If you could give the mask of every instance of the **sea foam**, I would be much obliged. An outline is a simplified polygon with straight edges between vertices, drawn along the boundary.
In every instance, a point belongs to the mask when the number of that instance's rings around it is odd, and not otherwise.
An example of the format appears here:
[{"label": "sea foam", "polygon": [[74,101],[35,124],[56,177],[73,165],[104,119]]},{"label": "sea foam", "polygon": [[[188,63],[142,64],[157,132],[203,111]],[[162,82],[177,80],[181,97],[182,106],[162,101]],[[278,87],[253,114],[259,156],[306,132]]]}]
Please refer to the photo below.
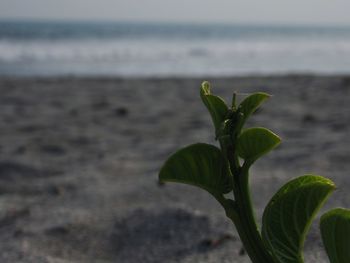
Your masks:
[{"label": "sea foam", "polygon": [[[187,28],[183,26],[155,25],[117,24],[113,26],[101,24],[97,26],[93,24],[83,26],[66,24],[58,26],[54,24],[33,25],[26,30],[21,27],[12,25],[12,31],[0,31],[0,75],[60,75],[64,74],[83,75],[157,76],[219,75],[262,74],[298,72],[333,73],[345,73],[350,72],[350,29],[329,28],[322,30],[318,28],[295,28],[219,26],[195,26]],[[62,30],[67,26],[67,31]]]}]

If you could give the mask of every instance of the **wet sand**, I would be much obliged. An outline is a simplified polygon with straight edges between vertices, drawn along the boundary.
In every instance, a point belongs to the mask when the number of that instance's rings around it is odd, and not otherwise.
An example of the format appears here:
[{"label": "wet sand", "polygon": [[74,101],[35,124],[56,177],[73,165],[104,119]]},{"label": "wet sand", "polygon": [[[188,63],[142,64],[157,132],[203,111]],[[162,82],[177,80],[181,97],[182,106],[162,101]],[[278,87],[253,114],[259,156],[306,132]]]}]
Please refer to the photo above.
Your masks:
[{"label": "wet sand", "polygon": [[[176,184],[158,185],[157,174],[162,163],[175,149],[196,142],[214,143],[212,122],[199,97],[199,85],[203,79],[173,78],[164,79],[68,78],[0,78],[0,87],[0,262],[61,262],[189,263],[200,262],[249,262],[234,228],[226,218],[222,209],[206,192],[192,187]],[[350,207],[350,76],[331,76],[291,75],[285,76],[208,79],[212,82],[214,92],[229,101],[233,91],[244,93],[264,91],[274,95],[249,122],[247,126],[265,126],[280,135],[284,141],[275,151],[257,162],[251,172],[254,204],[259,219],[266,204],[276,190],[289,179],[307,173],[321,174],[330,178],[339,186],[324,207],[323,211],[335,206]],[[316,220],[306,242],[305,262],[328,262],[323,251]]]}]

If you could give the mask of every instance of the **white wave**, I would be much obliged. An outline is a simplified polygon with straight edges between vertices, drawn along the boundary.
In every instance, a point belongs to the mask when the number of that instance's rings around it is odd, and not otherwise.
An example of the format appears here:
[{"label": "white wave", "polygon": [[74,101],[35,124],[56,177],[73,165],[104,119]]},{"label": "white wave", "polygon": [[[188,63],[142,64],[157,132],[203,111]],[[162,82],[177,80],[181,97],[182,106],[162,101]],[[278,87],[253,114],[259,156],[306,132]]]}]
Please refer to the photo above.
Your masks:
[{"label": "white wave", "polygon": [[139,39],[128,39],[120,40],[116,39],[102,40],[94,39],[76,40],[62,40],[54,41],[44,40],[20,41],[0,39],[0,74],[2,69],[17,66],[28,73],[36,67],[40,73],[39,67],[46,69],[48,65],[54,64],[58,74],[61,66],[66,68],[60,72],[69,73],[84,73],[98,72],[102,74],[135,75],[160,75],[217,74],[231,74],[249,72],[313,71],[328,72],[339,72],[350,71],[350,38],[271,38],[234,39],[227,39],[222,41],[218,39],[204,40],[166,39],[149,39],[140,41]]}]

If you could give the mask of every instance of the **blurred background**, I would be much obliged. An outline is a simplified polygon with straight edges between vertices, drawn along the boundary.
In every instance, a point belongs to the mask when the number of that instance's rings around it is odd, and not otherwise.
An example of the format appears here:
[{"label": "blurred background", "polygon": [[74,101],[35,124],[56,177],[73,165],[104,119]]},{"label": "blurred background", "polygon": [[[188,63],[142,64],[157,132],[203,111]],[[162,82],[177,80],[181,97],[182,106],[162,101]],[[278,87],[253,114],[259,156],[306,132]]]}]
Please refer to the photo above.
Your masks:
[{"label": "blurred background", "polygon": [[[181,147],[197,142],[216,143],[210,117],[199,98],[199,86],[204,79],[212,83],[212,91],[229,102],[234,91],[239,102],[252,92],[262,91],[273,95],[246,125],[267,127],[282,137],[282,144],[274,151],[255,163],[251,171],[252,198],[259,223],[266,204],[277,190],[290,179],[308,172],[326,176],[336,182],[337,188],[319,215],[331,207],[341,206],[350,208],[350,21],[348,0],[263,0],[177,0],[0,0],[0,263],[51,263],[210,263],[225,262],[250,263],[234,227],[226,218],[223,210],[209,194],[202,190],[181,184],[158,184],[158,172],[167,157]],[[305,245],[305,263],[328,263],[319,233],[317,217],[312,226]]]},{"label": "blurred background", "polygon": [[343,0],[327,1],[310,0],[306,2],[300,0],[280,2],[276,0],[258,1],[204,1],[195,0],[176,2],[168,0],[128,1],[95,0],[53,1],[30,0],[25,2],[18,0],[3,0],[0,4],[0,75],[93,75],[126,76],[183,76],[218,75],[227,76],[247,74],[296,73],[306,72],[331,74],[349,72],[350,68],[350,19],[346,12],[350,4]]}]

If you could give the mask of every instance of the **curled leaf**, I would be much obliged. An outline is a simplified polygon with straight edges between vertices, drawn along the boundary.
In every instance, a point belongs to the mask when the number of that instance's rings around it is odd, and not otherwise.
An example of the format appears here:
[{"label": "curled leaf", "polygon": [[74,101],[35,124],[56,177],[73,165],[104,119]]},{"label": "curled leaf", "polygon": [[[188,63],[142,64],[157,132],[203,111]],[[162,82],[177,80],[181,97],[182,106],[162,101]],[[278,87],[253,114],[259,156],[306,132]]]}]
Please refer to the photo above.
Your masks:
[{"label": "curled leaf", "polygon": [[313,219],[319,209],[336,186],[331,180],[320,176],[310,175],[306,175],[297,178],[284,185],[272,198],[265,209],[263,216],[262,234],[263,240],[270,249],[270,250],[280,262],[287,263],[303,263],[303,257],[302,251],[306,235]]},{"label": "curled leaf", "polygon": [[217,196],[230,192],[232,189],[232,181],[227,162],[224,158],[220,149],[212,145],[201,143],[194,144],[181,149],[171,156],[170,156],[161,169],[159,176],[160,181],[165,182],[176,182],[183,183],[200,187]]},{"label": "curled leaf", "polygon": [[250,115],[254,113],[261,104],[270,97],[270,95],[266,93],[261,92],[257,92],[250,95],[241,102],[239,106],[239,110],[242,114],[243,113],[244,118],[243,121],[244,122],[248,119]]},{"label": "curled leaf", "polygon": [[238,138],[237,145],[237,151],[239,156],[247,161],[251,163],[253,162],[263,155],[267,153],[276,147],[280,144],[281,140],[278,136],[271,131],[265,128],[258,127],[256,128],[250,128],[243,131]]},{"label": "curled leaf", "polygon": [[328,212],[322,216],[320,222],[320,226],[323,242],[327,252],[329,258],[331,263],[350,263],[350,210],[342,208],[337,208]]},{"label": "curled leaf", "polygon": [[223,99],[217,96],[211,95],[209,82],[206,81],[202,83],[200,91],[200,95],[202,99],[203,102],[207,108],[210,114],[215,127],[216,135],[217,136],[222,123],[225,119],[226,116],[228,112],[228,108],[226,104]]}]

